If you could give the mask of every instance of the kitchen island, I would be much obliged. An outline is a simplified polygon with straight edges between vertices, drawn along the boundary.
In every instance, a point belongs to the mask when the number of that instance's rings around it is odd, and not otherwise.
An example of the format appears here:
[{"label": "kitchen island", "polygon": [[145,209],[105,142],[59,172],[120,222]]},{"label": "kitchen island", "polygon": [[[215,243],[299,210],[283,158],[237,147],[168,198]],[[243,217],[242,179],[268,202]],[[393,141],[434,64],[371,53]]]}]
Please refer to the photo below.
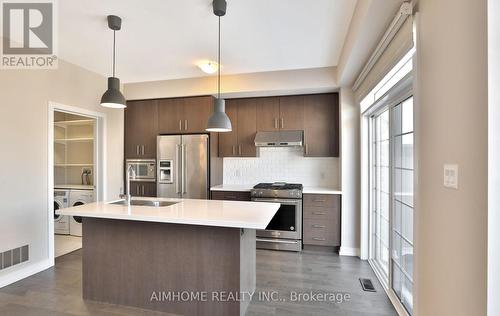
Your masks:
[{"label": "kitchen island", "polygon": [[137,198],[129,205],[123,200],[111,202],[97,202],[56,211],[59,215],[79,216],[83,217],[83,299],[92,300],[136,307],[183,315],[244,315],[250,301],[249,293],[255,290],[255,229],[265,229],[279,208],[279,204],[274,203],[155,198],[151,199]]}]

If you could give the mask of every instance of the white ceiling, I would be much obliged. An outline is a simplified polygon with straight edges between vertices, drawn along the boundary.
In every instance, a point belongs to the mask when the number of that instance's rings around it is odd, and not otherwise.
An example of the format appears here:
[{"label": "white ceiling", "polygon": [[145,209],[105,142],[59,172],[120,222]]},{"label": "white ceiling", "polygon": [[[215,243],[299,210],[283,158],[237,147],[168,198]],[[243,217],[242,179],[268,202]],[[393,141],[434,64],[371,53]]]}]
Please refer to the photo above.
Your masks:
[{"label": "white ceiling", "polygon": [[[206,76],[196,66],[197,60],[215,60],[217,51],[217,18],[213,14],[210,0],[81,0],[58,1],[59,56],[63,59],[106,76],[111,73],[112,31],[107,28],[106,15],[113,14],[121,16],[123,20],[122,30],[117,33],[117,76],[124,82],[134,82]],[[222,57],[223,73],[228,74],[336,66],[338,61],[357,0],[228,0],[227,15],[222,18]]]}]

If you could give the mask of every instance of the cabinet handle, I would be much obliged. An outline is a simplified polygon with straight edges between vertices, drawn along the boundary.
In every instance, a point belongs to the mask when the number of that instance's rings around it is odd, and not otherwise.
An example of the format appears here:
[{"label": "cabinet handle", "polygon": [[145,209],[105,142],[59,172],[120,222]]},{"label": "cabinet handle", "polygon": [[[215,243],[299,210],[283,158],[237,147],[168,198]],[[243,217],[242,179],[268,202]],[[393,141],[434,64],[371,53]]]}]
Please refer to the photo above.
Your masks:
[{"label": "cabinet handle", "polygon": [[281,118],[281,129],[285,128],[284,127],[284,120],[285,119]]},{"label": "cabinet handle", "polygon": [[184,126],[186,131],[188,130],[188,120],[185,120],[184,122]]},{"label": "cabinet handle", "polygon": [[145,194],[145,189],[143,184],[142,186],[142,196],[146,195]]},{"label": "cabinet handle", "polygon": [[241,147],[241,145],[238,145],[238,153],[241,157],[242,152]]},{"label": "cabinet handle", "polygon": [[235,153],[235,147],[233,144],[232,149],[232,154],[234,157]]},{"label": "cabinet handle", "polygon": [[276,118],[274,118],[274,128],[276,129],[280,128],[278,126],[278,119]]},{"label": "cabinet handle", "polygon": [[139,196],[140,194],[139,189],[139,185],[137,185],[136,188],[136,195]]},{"label": "cabinet handle", "polygon": [[314,202],[326,202],[326,200],[324,199],[315,199]]},{"label": "cabinet handle", "polygon": [[313,237],[312,239],[318,241],[326,241],[326,239],[324,238]]},{"label": "cabinet handle", "polygon": [[182,131],[182,120],[179,120],[179,130]]},{"label": "cabinet handle", "polygon": [[142,155],[144,156],[145,152],[145,145],[142,145],[141,148]]},{"label": "cabinet handle", "polygon": [[324,215],[327,213],[323,212],[313,212],[314,215]]},{"label": "cabinet handle", "polygon": [[319,225],[315,224],[311,226],[314,228],[325,228],[327,227],[323,225]]},{"label": "cabinet handle", "polygon": [[308,155],[308,145],[306,142],[305,147],[305,154]]},{"label": "cabinet handle", "polygon": [[139,156],[139,145],[136,145],[136,155]]}]

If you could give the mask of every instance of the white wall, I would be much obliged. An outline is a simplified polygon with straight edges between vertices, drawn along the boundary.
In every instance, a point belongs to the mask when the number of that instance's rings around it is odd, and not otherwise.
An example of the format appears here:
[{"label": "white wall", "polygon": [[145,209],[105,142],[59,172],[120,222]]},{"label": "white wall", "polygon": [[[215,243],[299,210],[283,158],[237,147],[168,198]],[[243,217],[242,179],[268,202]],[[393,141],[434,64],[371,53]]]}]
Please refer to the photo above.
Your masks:
[{"label": "white wall", "polygon": [[[488,175],[487,160],[488,150],[487,49],[487,19],[486,0],[419,0],[418,11],[420,15],[417,45],[417,79],[415,111],[416,117],[415,140],[418,158],[416,173],[418,188],[415,201],[415,237],[414,302],[416,316],[438,315],[443,316],[455,316],[486,315],[487,295],[487,210]],[[443,187],[443,166],[446,162],[459,164],[459,187],[457,191]]]},{"label": "white wall", "polygon": [[[234,98],[241,97],[264,96],[292,94],[318,93],[331,92],[338,88],[336,72],[336,67],[291,70],[253,73],[223,76],[221,80],[221,90],[224,97],[229,97]],[[127,100],[147,99],[177,97],[204,95],[215,95],[217,90],[216,76],[206,76],[204,77],[133,83],[124,84],[124,93]]]},{"label": "white wall", "polygon": [[340,255],[360,255],[360,131],[360,116],[359,107],[354,100],[354,95],[352,90],[348,88],[341,88],[340,92],[341,126],[341,185],[343,194],[342,197],[342,233],[341,237],[342,243],[340,251]]},{"label": "white wall", "polygon": [[488,93],[489,97],[488,104],[489,111],[488,116],[488,145],[489,149],[488,164],[488,172],[489,176],[488,181],[488,316],[500,315],[500,270],[500,174],[500,74],[500,1],[496,0],[488,0],[488,85],[489,89]]},{"label": "white wall", "polygon": [[336,189],[340,187],[339,165],[339,158],[312,158],[303,156],[303,148],[281,147],[283,148],[260,148],[260,155],[256,158],[224,158],[224,172],[223,184],[248,184],[252,185],[262,182],[268,182],[283,181],[293,183],[301,183],[305,186],[321,186],[334,188]]},{"label": "white wall", "polygon": [[0,286],[27,272],[34,272],[38,268],[46,267],[51,261],[48,248],[48,223],[54,219],[48,215],[48,139],[48,105],[49,101],[107,113],[107,198],[117,197],[122,184],[123,144],[123,110],[106,110],[99,106],[99,100],[106,87],[106,78],[60,60],[58,70],[0,70],[0,116],[2,120],[0,127],[0,133],[2,176],[0,183],[0,198],[2,202],[0,208],[0,252],[26,244],[30,244],[30,261],[11,268],[0,271]]}]

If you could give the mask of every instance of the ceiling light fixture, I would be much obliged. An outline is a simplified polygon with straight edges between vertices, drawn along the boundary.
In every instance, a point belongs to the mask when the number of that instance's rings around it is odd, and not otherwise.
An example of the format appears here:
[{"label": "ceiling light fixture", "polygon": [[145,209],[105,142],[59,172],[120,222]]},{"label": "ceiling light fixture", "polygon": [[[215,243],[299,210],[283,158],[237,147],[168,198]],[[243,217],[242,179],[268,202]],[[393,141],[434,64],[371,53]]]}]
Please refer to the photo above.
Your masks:
[{"label": "ceiling light fixture", "polygon": [[220,83],[221,79],[220,70],[221,52],[221,16],[224,16],[226,14],[226,10],[227,4],[226,0],[213,0],[213,11],[216,16],[218,16],[218,59],[217,63],[218,77],[217,79],[218,91],[217,97],[215,101],[214,107],[214,111],[210,117],[208,121],[208,125],[205,131],[214,132],[228,132],[232,131],[232,127],[231,122],[229,118],[225,112],[225,100],[221,98],[221,87]]},{"label": "ceiling light fixture", "polygon": [[202,71],[208,74],[212,74],[216,72],[217,72],[218,67],[218,63],[213,61],[204,61],[206,62],[199,63],[198,66]]},{"label": "ceiling light fixture", "polygon": [[103,95],[101,99],[101,106],[111,108],[126,108],[126,101],[124,96],[120,91],[120,80],[115,77],[115,70],[116,48],[116,31],[120,30],[122,21],[120,17],[113,15],[107,16],[108,26],[113,32],[113,56],[112,77],[108,77],[108,89]]}]

